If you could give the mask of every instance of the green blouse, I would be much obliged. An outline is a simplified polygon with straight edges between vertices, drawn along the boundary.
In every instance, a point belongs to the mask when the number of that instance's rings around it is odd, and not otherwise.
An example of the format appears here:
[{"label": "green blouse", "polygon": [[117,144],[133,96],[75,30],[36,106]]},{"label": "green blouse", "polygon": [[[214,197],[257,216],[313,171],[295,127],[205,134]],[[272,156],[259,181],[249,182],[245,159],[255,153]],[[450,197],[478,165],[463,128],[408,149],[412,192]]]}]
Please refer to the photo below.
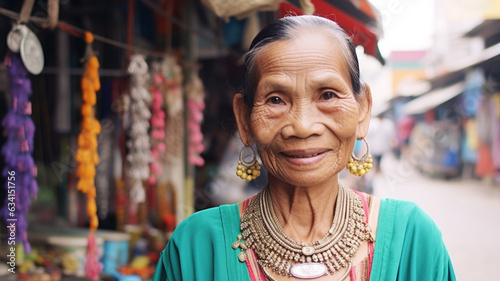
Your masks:
[{"label": "green blouse", "polygon": [[[249,274],[245,263],[239,262],[238,257],[239,249],[234,250],[231,245],[240,233],[240,218],[238,204],[220,206],[197,212],[182,222],[176,229],[165,249],[159,259],[153,281],[202,281],[206,280],[227,281],[250,281]],[[429,216],[422,211],[417,205],[411,202],[388,199],[381,200],[373,262],[370,280],[390,281],[395,280],[421,281],[456,280],[450,258],[442,239],[441,233]]]}]

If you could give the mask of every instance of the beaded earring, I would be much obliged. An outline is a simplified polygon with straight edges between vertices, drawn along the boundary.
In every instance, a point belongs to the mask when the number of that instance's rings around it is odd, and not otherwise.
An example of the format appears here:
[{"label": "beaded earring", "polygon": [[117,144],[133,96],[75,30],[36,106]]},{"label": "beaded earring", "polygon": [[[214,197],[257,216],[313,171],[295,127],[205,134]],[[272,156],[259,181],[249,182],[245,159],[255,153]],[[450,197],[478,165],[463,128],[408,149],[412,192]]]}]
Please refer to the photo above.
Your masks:
[{"label": "beaded earring", "polygon": [[347,168],[351,174],[358,176],[362,176],[370,171],[370,170],[373,166],[372,162],[373,162],[372,158],[370,154],[369,146],[366,140],[364,138],[362,139],[365,143],[367,148],[366,152],[361,158],[357,158],[354,153],[355,152],[352,153],[347,165]]},{"label": "beaded earring", "polygon": [[[242,179],[249,181],[256,179],[260,174],[260,166],[257,160],[256,152],[252,147],[248,146],[244,146],[240,152],[237,168],[236,174]],[[244,151],[250,149],[250,155],[244,156]],[[245,162],[245,157],[247,160],[250,156],[251,160],[249,162]]]}]

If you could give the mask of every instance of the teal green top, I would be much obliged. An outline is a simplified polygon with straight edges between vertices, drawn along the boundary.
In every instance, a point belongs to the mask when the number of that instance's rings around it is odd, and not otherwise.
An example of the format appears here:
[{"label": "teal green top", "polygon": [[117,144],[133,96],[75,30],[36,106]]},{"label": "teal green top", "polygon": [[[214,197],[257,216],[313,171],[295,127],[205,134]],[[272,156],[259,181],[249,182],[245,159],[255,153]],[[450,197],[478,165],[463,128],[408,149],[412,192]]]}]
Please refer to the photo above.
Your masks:
[{"label": "teal green top", "polygon": [[[213,208],[197,212],[186,219],[178,226],[160,257],[153,281],[213,281],[250,281],[249,274],[245,263],[239,262],[238,257],[239,249],[234,250],[231,245],[240,233],[240,218],[238,204],[232,204]],[[411,202],[388,199],[381,200],[371,277],[370,281],[389,281],[393,280],[416,281],[425,281],[456,280],[450,258],[442,239],[441,233],[430,217],[426,214],[415,204]]]}]

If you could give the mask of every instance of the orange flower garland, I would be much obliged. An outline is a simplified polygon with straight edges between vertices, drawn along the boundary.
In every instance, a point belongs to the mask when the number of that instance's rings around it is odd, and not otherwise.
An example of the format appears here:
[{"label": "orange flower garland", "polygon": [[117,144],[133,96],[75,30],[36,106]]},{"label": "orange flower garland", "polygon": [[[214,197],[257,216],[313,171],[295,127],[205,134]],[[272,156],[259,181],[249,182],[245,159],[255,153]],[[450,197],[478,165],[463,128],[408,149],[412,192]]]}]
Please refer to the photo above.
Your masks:
[{"label": "orange flower garland", "polygon": [[98,72],[99,64],[97,57],[92,53],[90,45],[94,39],[90,32],[86,32],[84,37],[87,44],[87,50],[86,57],[87,61],[81,83],[83,106],[82,104],[81,111],[83,119],[80,133],[77,140],[78,148],[76,152],[75,159],[78,163],[76,173],[79,178],[76,188],[87,195],[87,213],[89,217],[90,230],[89,239],[89,243],[87,251],[87,260],[85,266],[87,276],[93,280],[97,280],[102,269],[97,256],[94,232],[97,228],[99,223],[97,214],[95,181],[96,171],[96,166],[99,162],[99,158],[97,148],[98,143],[97,136],[101,131],[101,127],[99,121],[95,119],[94,106],[96,103],[96,93],[100,88],[100,84]]}]

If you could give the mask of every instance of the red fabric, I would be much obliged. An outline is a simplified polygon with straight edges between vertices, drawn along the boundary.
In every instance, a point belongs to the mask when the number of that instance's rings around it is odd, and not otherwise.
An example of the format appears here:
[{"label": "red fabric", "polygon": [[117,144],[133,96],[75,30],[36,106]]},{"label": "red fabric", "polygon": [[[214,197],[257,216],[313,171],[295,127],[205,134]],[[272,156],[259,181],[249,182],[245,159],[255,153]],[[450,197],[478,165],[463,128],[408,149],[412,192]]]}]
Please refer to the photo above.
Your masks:
[{"label": "red fabric", "polygon": [[494,166],[493,161],[491,150],[489,146],[487,144],[480,142],[478,150],[478,158],[476,164],[475,171],[477,176],[479,177],[490,176],[494,175],[496,171]]},{"label": "red fabric", "polygon": [[[314,14],[327,18],[336,22],[351,36],[355,45],[363,45],[366,54],[373,56],[377,58],[379,57],[377,46],[377,42],[378,40],[376,34],[371,31],[369,27],[362,22],[344,12],[327,2],[322,0],[311,0],[316,10]],[[302,15],[303,13],[300,9],[288,3],[282,2],[279,9],[278,14],[279,18],[292,15]]]}]

